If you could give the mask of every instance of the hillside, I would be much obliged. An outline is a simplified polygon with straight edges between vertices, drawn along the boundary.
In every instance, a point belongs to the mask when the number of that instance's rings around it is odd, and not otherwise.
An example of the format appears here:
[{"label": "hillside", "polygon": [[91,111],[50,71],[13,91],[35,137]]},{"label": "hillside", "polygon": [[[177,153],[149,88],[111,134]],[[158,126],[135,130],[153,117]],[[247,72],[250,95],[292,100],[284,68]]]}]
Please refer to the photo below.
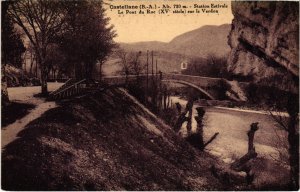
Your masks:
[{"label": "hillside", "polygon": [[168,43],[161,42],[155,41],[148,42],[126,43],[120,43],[121,48],[130,51],[144,51],[149,50],[160,51],[164,51],[186,55],[194,57],[206,57],[209,55],[223,56],[229,53],[230,49],[227,43],[227,37],[229,33],[231,26],[230,24],[222,24],[224,25],[217,26],[209,25],[201,27],[192,31],[187,32],[176,37]]},{"label": "hillside", "polygon": [[229,33],[231,26],[230,24],[223,24],[225,25],[215,26],[211,25],[207,26],[204,26],[200,28],[183,34],[174,38],[168,45],[172,52],[178,53],[180,52],[189,55],[201,57],[206,57],[209,55],[224,56],[229,53],[230,49],[227,43],[227,37]]},{"label": "hillside", "polygon": [[146,52],[144,51],[151,50],[160,51],[166,49],[168,47],[168,43],[156,41],[149,41],[147,42],[126,43],[119,43],[121,48],[122,48],[128,51],[141,51]]},{"label": "hillside", "polygon": [[[187,32],[176,37],[168,43],[164,42],[154,41],[145,42],[127,43],[119,43],[120,47],[127,52],[137,52],[141,51],[142,53],[141,61],[144,65],[146,62],[146,54],[147,50],[154,51],[154,59],[158,61],[158,70],[168,73],[173,72],[180,72],[180,64],[185,61],[192,61],[206,58],[209,56],[214,55],[218,57],[227,57],[230,51],[230,48],[227,43],[227,37],[229,33],[231,26],[230,24],[226,24],[218,26],[209,25],[201,27],[192,31]],[[122,68],[115,62],[118,61],[114,58],[110,58],[104,66],[103,72],[107,75],[114,75],[118,73],[118,71]],[[151,64],[151,54],[149,51],[149,57],[150,59],[149,64]]]},{"label": "hillside", "polygon": [[19,135],[19,139],[8,145],[2,154],[2,189],[9,190],[217,190],[226,189],[212,175],[209,169],[212,164],[216,163],[215,159],[205,153],[197,151],[181,138],[176,135],[174,131],[151,113],[124,91],[118,90],[108,90],[104,92],[99,92],[92,95],[61,102],[60,107],[50,110],[27,126]]}]

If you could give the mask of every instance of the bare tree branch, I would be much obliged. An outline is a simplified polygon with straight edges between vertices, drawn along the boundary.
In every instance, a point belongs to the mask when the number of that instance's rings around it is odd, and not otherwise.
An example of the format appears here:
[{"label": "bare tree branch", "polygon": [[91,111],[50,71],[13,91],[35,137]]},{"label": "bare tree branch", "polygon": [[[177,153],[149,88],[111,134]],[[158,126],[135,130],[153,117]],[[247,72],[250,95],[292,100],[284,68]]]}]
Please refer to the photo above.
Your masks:
[{"label": "bare tree branch", "polygon": [[204,145],[204,148],[209,144],[218,136],[219,132],[215,133]]}]

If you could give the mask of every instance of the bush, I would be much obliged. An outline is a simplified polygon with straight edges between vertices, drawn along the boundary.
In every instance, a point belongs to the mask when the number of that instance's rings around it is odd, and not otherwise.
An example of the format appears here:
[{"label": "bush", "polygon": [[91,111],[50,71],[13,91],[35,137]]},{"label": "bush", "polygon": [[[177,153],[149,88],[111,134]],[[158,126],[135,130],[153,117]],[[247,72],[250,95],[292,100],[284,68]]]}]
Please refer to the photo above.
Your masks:
[{"label": "bush", "polygon": [[289,92],[282,90],[278,89],[278,88],[265,85],[260,85],[255,83],[251,83],[246,87],[246,91],[247,97],[248,99],[251,104],[263,106],[265,108],[271,109],[274,108],[280,110],[286,110],[286,106],[288,106],[288,101],[289,97],[293,96],[293,94]]},{"label": "bush", "polygon": [[231,75],[227,70],[227,61],[226,57],[218,57],[211,55],[212,56],[207,56],[209,57],[205,59],[201,58],[198,58],[190,61],[188,67],[184,72],[183,70],[183,74],[201,76],[213,77],[224,78],[229,78],[232,76]]}]

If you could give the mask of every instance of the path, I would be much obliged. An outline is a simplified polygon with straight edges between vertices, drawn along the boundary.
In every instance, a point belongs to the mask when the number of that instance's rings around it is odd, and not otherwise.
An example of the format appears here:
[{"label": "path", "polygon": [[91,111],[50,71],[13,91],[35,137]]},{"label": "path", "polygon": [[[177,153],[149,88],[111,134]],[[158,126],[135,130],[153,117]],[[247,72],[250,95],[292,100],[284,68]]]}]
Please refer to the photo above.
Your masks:
[{"label": "path", "polygon": [[[32,110],[24,117],[7,126],[2,128],[1,133],[1,149],[4,149],[6,145],[18,138],[17,135],[19,132],[25,128],[27,124],[28,124],[32,121],[38,118],[44,113],[50,109],[54,108],[57,106],[55,102],[45,102],[45,99],[32,97],[34,96],[32,95],[39,93],[40,89],[40,87],[16,87],[12,88],[8,88],[8,92],[10,100],[12,101],[24,103],[33,104],[37,106]],[[48,87],[49,91],[52,91],[56,89],[63,84],[61,83],[48,83]]]}]

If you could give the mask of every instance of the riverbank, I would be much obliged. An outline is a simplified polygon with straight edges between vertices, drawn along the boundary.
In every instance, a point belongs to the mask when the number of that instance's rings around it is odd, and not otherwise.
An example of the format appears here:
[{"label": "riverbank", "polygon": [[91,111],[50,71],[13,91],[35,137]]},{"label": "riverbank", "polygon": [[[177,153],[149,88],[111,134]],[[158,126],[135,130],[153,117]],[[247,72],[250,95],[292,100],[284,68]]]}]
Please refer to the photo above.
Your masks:
[{"label": "riverbank", "polygon": [[[250,124],[254,122],[258,122],[259,129],[255,132],[254,145],[258,154],[258,158],[252,162],[255,172],[254,186],[258,188],[267,184],[273,185],[279,183],[287,184],[289,175],[288,168],[287,134],[284,130],[280,129],[268,112],[259,111],[236,109],[223,107],[203,106],[206,112],[204,118],[204,138],[207,142],[217,131],[219,134],[215,140],[207,146],[206,151],[211,154],[217,157],[225,163],[230,164],[247,153],[248,147],[248,138],[247,133],[250,128]],[[193,107],[192,132],[196,132],[197,123],[194,117],[197,115],[196,107],[200,107],[196,102]],[[184,107],[188,101],[178,97],[171,97],[173,103],[179,102]],[[183,123],[180,133],[184,138],[187,136],[186,123]],[[278,170],[275,173],[274,170]]]}]

